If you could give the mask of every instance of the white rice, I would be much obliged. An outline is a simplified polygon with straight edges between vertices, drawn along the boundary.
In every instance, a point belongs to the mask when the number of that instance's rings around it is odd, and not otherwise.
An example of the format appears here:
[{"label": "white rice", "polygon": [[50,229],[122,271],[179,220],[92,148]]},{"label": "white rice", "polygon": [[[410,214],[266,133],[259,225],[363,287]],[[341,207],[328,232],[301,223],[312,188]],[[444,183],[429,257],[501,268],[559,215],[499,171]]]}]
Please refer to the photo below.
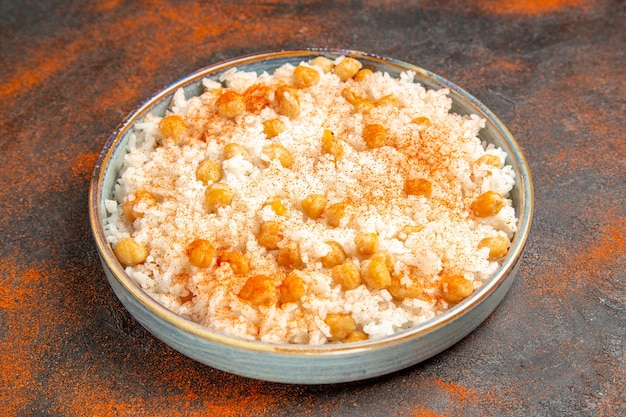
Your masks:
[{"label": "white rice", "polygon": [[[150,256],[140,265],[125,270],[153,298],[178,315],[229,335],[275,343],[328,344],[330,331],[324,320],[329,313],[349,313],[369,338],[380,338],[426,321],[450,307],[439,293],[438,284],[444,274],[462,275],[478,289],[498,267],[498,261],[488,261],[488,249],[476,249],[482,238],[501,235],[511,239],[517,222],[511,203],[494,216],[476,219],[468,208],[477,195],[492,190],[507,197],[515,182],[512,167],[504,165],[506,154],[500,149],[482,143],[477,136],[485,122],[478,117],[452,114],[447,90],[429,91],[413,81],[414,73],[405,72],[398,80],[378,71],[362,81],[340,81],[337,76],[314,67],[320,74],[319,84],[299,90],[301,114],[293,119],[279,115],[271,104],[257,113],[247,112],[230,122],[217,115],[214,106],[220,90],[227,87],[242,94],[251,84],[293,84],[293,65],[285,65],[270,75],[230,71],[219,81],[204,80],[205,94],[186,99],[182,89],[175,94],[167,114],[182,115],[187,125],[187,137],[180,143],[161,137],[158,124],[162,117],[150,114],[137,127],[131,136],[113,200],[104,202],[109,215],[106,227],[108,240],[114,247],[122,238],[131,236],[148,247]],[[395,257],[394,270],[410,281],[416,270],[425,290],[419,297],[396,301],[386,289],[370,289],[363,284],[354,290],[343,291],[319,260],[330,249],[324,242],[331,240],[341,243],[349,260],[360,266],[365,259],[356,252],[354,238],[358,232],[377,232],[381,249]],[[237,295],[251,274],[264,274],[274,277],[278,286],[288,271],[276,263],[276,251],[260,247],[256,238],[261,221],[281,221],[285,226],[285,235],[279,246],[291,241],[297,242],[305,265],[298,274],[306,283],[306,294],[297,302],[257,307]],[[227,264],[202,269],[189,264],[186,250],[190,241],[199,238],[210,240],[216,248],[229,247],[242,251],[250,261],[252,272],[244,276],[234,275]],[[237,192],[232,203],[212,214],[205,208],[204,193],[207,186],[195,178],[198,164],[206,159],[221,160],[225,181]],[[338,228],[329,227],[323,219],[311,220],[300,209],[300,200],[312,193],[324,194],[331,203],[350,198],[354,211]],[[373,102],[390,94],[397,97],[399,106],[383,105],[362,116],[340,94],[348,85]],[[139,188],[155,196],[159,203],[145,208],[143,217],[130,222],[123,216],[122,203]],[[381,123],[396,143],[369,150],[360,135],[366,123]],[[281,143],[294,157],[293,167],[284,168],[276,160],[265,166],[261,150],[268,143]],[[320,140],[324,129],[329,129],[343,141],[345,155],[338,161],[320,152]],[[404,178],[428,178],[434,186],[430,198],[403,194]],[[238,157],[224,161],[222,151],[224,143],[241,143],[251,154],[250,162]],[[280,117],[286,130],[269,140],[263,132],[262,121]],[[282,217],[264,203],[278,195],[288,212]],[[503,168],[474,162],[487,152],[500,158]],[[407,225],[423,225],[421,232],[399,237],[400,230]],[[411,122],[415,117],[427,117],[433,124],[426,128]],[[407,163],[409,157],[419,155],[415,161]]]}]

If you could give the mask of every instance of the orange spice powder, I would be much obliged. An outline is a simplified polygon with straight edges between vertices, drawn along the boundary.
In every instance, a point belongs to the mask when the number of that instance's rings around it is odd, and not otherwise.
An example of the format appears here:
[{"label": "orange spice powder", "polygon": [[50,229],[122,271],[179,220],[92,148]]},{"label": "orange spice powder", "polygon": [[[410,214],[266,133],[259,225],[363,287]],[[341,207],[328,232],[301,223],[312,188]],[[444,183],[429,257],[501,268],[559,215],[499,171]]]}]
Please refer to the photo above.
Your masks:
[{"label": "orange spice powder", "polygon": [[7,331],[2,338],[3,348],[0,352],[0,415],[7,417],[16,417],[22,414],[25,407],[35,399],[34,389],[36,385],[35,377],[40,371],[38,363],[31,358],[40,355],[45,348],[38,342],[42,329],[47,324],[33,313],[32,303],[37,299],[38,293],[37,287],[41,272],[33,269],[27,271],[20,276],[14,264],[7,260],[0,260],[0,275],[3,279],[0,283],[0,309],[4,314]]},{"label": "orange spice powder", "polygon": [[557,12],[565,8],[575,8],[588,9],[594,5],[590,0],[509,0],[505,1],[497,0],[480,0],[479,7],[484,11],[497,14],[540,15]]}]

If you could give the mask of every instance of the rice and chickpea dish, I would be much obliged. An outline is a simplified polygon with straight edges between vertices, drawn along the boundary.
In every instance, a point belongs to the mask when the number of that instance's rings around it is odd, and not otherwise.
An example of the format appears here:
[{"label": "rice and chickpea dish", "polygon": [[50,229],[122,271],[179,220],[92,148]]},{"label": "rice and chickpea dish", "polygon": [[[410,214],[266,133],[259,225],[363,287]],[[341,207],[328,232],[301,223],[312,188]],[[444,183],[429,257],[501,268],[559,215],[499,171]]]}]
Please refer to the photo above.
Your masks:
[{"label": "rice and chickpea dish", "polygon": [[414,81],[414,72],[403,72],[399,78],[365,69],[357,59],[319,57],[295,66],[286,63],[272,74],[230,70],[215,80],[203,79],[203,94],[187,99],[182,89],[176,92],[164,117],[148,114],[132,133],[113,199],[105,201],[107,237],[120,263],[136,283],[165,307],[185,318],[230,335],[272,343],[320,344],[358,341],[383,337],[426,321],[471,295],[496,270],[507,251],[518,223],[508,195],[514,184],[514,173],[501,149],[482,143],[477,136],[485,121],[475,115],[463,116],[452,113],[448,90],[427,90]]}]

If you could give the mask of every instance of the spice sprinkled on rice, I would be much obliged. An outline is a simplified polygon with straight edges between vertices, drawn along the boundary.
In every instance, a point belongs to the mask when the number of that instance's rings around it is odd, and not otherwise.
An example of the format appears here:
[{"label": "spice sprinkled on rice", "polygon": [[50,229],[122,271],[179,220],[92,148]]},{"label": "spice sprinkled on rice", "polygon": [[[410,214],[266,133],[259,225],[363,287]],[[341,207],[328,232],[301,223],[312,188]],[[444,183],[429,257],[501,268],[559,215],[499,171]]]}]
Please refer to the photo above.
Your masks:
[{"label": "spice sprinkled on rice", "polygon": [[447,90],[427,90],[415,82],[413,72],[403,72],[399,78],[362,68],[360,61],[342,57],[332,61],[322,57],[295,66],[287,64],[268,75],[230,70],[217,80],[203,79],[204,93],[187,99],[182,89],[176,92],[164,117],[149,114],[133,131],[113,199],[104,202],[109,215],[105,228],[116,255],[134,281],[161,304],[182,317],[229,335],[272,343],[320,344],[358,341],[379,338],[416,326],[467,298],[491,276],[507,253],[517,222],[509,196],[515,180],[512,168],[505,163],[506,155],[501,149],[481,143],[478,134],[485,121],[475,115],[463,116],[450,112],[451,102]]}]

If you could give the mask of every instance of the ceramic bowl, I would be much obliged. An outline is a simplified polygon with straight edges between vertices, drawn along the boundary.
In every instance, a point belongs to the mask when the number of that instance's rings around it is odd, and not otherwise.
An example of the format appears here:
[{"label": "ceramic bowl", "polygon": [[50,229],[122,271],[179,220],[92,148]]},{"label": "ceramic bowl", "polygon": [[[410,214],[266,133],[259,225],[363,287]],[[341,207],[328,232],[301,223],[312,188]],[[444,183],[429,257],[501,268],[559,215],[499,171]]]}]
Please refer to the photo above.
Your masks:
[{"label": "ceramic bowl", "polygon": [[[90,225],[106,276],[115,294],[131,314],[156,337],[183,354],[209,366],[231,373],[257,379],[287,383],[310,384],[335,383],[365,379],[389,373],[414,365],[443,351],[462,339],[487,318],[501,301],[514,281],[519,261],[531,227],[533,207],[533,192],[530,172],[520,147],[503,123],[487,108],[467,92],[439,76],[416,66],[393,59],[347,50],[313,49],[264,53],[237,58],[201,69],[175,82],[153,96],[128,116],[107,141],[95,167],[90,189],[89,203]],[[187,97],[199,95],[202,89],[201,80],[206,77],[215,79],[233,67],[243,71],[270,72],[286,63],[297,64],[320,55],[333,59],[341,55],[356,57],[368,68],[387,72],[396,78],[402,71],[411,70],[416,73],[415,80],[428,89],[448,88],[453,102],[452,111],[461,114],[476,114],[486,120],[486,127],[479,132],[481,139],[502,148],[508,155],[508,162],[516,173],[516,183],[511,195],[518,218],[518,229],[509,252],[502,265],[485,284],[464,301],[438,316],[418,326],[385,338],[355,343],[314,346],[275,344],[244,340],[216,332],[178,316],[157,303],[130,278],[119,263],[105,237],[105,199],[110,199],[122,164],[129,136],[134,127],[148,112],[163,115],[177,89],[183,87]]]}]

